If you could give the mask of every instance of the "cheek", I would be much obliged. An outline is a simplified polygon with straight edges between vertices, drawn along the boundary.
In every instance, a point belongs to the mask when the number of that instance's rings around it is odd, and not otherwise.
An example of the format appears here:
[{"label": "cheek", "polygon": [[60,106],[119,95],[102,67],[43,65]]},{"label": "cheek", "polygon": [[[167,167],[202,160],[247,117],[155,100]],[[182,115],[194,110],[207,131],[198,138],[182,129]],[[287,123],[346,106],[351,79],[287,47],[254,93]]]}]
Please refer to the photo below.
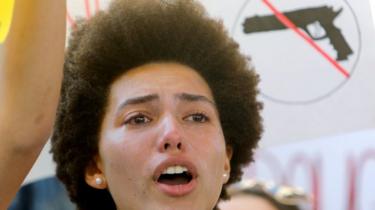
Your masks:
[{"label": "cheek", "polygon": [[[206,161],[202,161],[202,182],[204,185],[203,194],[210,195],[205,198],[208,200],[214,205],[217,201],[220,194],[223,181],[223,176],[226,160],[226,152],[224,138],[223,136],[218,134],[218,135],[211,136],[211,140],[207,138],[204,146],[201,151],[199,159]],[[203,135],[207,137],[209,136]]]},{"label": "cheek", "polygon": [[214,129],[207,129],[200,132],[196,134],[198,141],[194,142],[198,144],[197,147],[199,147],[207,153],[214,153],[219,155],[225,152],[225,142],[224,137],[220,129],[216,128],[212,128]]},{"label": "cheek", "polygon": [[212,131],[208,130],[208,131],[200,133],[196,135],[196,140],[192,141],[193,146],[199,153],[199,159],[207,161],[202,161],[203,167],[211,170],[212,175],[217,174],[222,174],[226,158],[226,153],[225,142],[224,137],[221,131],[213,130]]},{"label": "cheek", "polygon": [[146,167],[147,159],[148,155],[144,154],[150,154],[151,150],[150,149],[151,147],[149,141],[145,141],[150,137],[146,134],[129,135],[121,130],[123,129],[119,129],[106,135],[101,139],[100,148],[100,156],[102,159],[104,170],[104,172],[110,179],[118,176],[119,178],[123,177],[127,177],[130,179],[135,176],[139,176],[143,174]]},{"label": "cheek", "polygon": [[184,127],[185,138],[196,148],[200,148],[202,150],[210,151],[214,150],[216,152],[221,152],[225,150],[225,142],[223,133],[220,126],[219,126],[215,124],[214,125],[210,124],[212,125],[206,125],[194,127]]}]

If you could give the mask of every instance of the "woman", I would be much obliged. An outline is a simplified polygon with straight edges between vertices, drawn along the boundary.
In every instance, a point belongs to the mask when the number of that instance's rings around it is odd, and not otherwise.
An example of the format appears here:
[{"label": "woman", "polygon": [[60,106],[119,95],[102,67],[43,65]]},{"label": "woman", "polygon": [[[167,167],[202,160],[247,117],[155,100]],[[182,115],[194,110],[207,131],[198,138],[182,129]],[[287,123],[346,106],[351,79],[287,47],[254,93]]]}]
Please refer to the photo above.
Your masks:
[{"label": "woman", "polygon": [[258,78],[247,64],[247,59],[239,53],[238,45],[229,37],[222,24],[207,17],[202,7],[193,1],[179,0],[175,1],[147,0],[118,0],[113,2],[108,11],[100,13],[85,23],[80,24],[72,36],[66,56],[61,99],[52,140],[52,152],[57,165],[57,176],[65,183],[72,199],[81,210],[92,209],[154,209],[212,210],[219,199],[227,197],[223,185],[239,180],[241,175],[241,167],[250,161],[261,132],[259,110],[261,106],[256,100]]}]

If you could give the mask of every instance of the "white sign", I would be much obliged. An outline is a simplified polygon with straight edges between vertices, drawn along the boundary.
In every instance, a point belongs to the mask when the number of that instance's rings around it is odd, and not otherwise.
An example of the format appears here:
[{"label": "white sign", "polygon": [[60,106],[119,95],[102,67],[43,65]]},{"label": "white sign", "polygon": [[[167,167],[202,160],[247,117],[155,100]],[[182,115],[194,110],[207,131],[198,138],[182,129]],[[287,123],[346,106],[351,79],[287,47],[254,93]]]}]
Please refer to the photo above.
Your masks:
[{"label": "white sign", "polygon": [[369,0],[371,8],[373,21],[374,27],[375,25],[375,1],[373,0]]},{"label": "white sign", "polygon": [[269,181],[271,180],[281,184],[288,184],[294,186],[301,186],[313,196],[312,206],[312,210],[371,210],[375,209],[375,196],[374,198],[375,184],[374,180],[375,174],[375,130],[370,130],[324,138],[301,142],[293,144],[259,150],[256,156],[256,161],[245,173],[244,177],[256,177],[261,180]]},{"label": "white sign", "polygon": [[[222,18],[230,33],[240,44],[241,50],[252,58],[252,63],[261,76],[261,99],[266,106],[263,113],[265,124],[265,131],[262,141],[262,146],[269,146],[288,143],[305,139],[313,139],[325,136],[330,136],[348,132],[352,132],[375,127],[375,88],[373,84],[375,60],[375,33],[368,0],[290,0],[286,1],[268,0],[243,0],[241,1],[202,1],[206,6],[212,15]],[[287,18],[295,27],[284,23]]]}]

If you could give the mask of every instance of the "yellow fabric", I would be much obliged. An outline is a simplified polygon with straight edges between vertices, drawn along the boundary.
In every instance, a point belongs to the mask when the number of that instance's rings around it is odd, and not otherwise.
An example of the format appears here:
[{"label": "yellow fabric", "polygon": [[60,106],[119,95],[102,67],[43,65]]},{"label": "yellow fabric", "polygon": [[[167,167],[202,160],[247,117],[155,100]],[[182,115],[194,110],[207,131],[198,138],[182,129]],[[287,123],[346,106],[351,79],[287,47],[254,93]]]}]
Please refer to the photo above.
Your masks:
[{"label": "yellow fabric", "polygon": [[11,23],[13,13],[14,1],[16,0],[0,0],[0,44],[4,42],[8,34]]}]

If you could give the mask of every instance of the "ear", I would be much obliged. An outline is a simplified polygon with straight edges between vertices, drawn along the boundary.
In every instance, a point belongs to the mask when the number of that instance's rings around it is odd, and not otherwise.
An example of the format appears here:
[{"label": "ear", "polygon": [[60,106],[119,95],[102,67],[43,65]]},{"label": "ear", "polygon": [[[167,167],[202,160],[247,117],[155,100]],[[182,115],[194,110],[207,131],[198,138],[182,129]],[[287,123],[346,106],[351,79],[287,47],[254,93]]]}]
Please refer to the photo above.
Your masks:
[{"label": "ear", "polygon": [[95,157],[93,161],[89,163],[85,170],[85,180],[88,185],[96,189],[105,189],[108,187],[107,182],[105,176],[103,172],[103,168],[100,159],[97,157]]},{"label": "ear", "polygon": [[233,151],[232,147],[230,145],[226,145],[226,157],[224,165],[223,183],[224,184],[228,182],[230,177],[231,166],[230,162],[232,157]]}]

